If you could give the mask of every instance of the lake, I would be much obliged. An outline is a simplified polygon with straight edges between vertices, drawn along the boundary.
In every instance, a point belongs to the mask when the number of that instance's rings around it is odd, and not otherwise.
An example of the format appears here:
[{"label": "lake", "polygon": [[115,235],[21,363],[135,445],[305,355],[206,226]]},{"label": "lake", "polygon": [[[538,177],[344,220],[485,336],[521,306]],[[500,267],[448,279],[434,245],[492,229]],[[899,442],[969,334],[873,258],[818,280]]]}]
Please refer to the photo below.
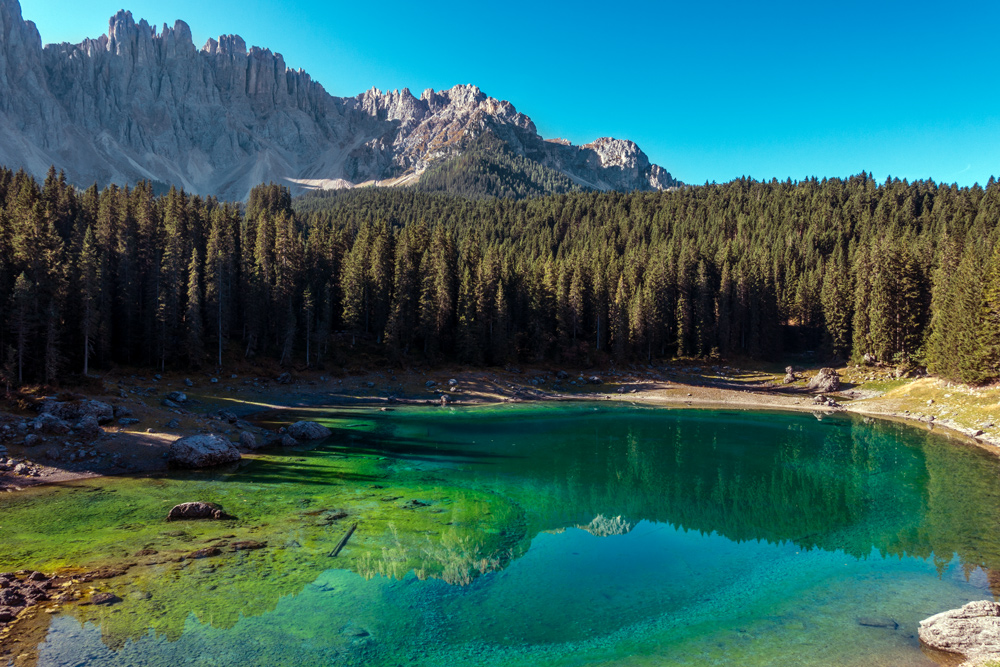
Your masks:
[{"label": "lake", "polygon": [[[313,446],[270,452],[221,470],[96,479],[0,496],[0,571],[116,567],[127,573],[88,584],[122,599],[113,605],[66,605],[57,614],[39,615],[35,642],[21,662],[47,666],[400,665],[930,665],[915,635],[920,619],[1000,591],[998,458],[917,427],[844,415],[668,409],[582,402],[462,408],[316,408],[293,415],[327,423],[336,435]],[[170,506],[192,500],[217,502],[236,519],[216,522],[165,522]],[[192,558],[192,552],[215,547],[217,555]],[[261,414],[263,422],[290,417]]]}]

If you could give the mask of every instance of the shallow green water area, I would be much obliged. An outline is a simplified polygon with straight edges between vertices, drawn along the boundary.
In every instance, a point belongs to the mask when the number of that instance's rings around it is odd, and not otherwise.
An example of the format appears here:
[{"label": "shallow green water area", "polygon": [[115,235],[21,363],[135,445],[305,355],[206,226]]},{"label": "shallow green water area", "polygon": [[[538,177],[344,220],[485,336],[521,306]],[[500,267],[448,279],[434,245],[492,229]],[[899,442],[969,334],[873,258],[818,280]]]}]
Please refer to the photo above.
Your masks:
[{"label": "shallow green water area", "polygon": [[[587,403],[394,410],[311,408],[293,416],[322,420],[335,429],[334,437],[313,447],[272,453],[226,470],[149,478],[96,480],[0,497],[0,568],[132,564],[127,574],[101,585],[124,599],[111,607],[67,607],[52,619],[38,651],[39,665],[707,665],[711,664],[928,665],[915,639],[918,620],[973,599],[987,598],[1000,565],[998,459],[913,427],[846,416],[726,411],[672,410]],[[223,522],[163,522],[170,504],[194,499],[219,502],[238,519]],[[233,552],[226,545],[245,538],[267,542],[266,549]],[[182,556],[209,545],[221,545],[221,556],[192,560]],[[353,524],[358,527],[338,557],[330,554]]]}]

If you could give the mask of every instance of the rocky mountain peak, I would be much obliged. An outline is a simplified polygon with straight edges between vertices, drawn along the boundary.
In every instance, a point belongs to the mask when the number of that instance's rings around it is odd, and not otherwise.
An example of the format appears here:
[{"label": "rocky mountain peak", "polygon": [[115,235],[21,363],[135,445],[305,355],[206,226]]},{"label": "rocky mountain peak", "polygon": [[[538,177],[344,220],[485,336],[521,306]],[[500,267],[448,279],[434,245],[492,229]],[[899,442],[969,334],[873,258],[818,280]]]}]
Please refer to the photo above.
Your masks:
[{"label": "rocky mountain peak", "polygon": [[561,172],[579,184],[598,189],[661,189],[675,184],[669,173],[650,163],[634,143],[605,138],[583,147],[543,141],[530,118],[518,112],[510,102],[490,97],[474,85],[466,84],[439,91],[427,89],[417,99],[408,88],[384,92],[374,88],[352,98],[333,97],[303,71],[288,69],[282,55],[258,46],[249,47],[238,35],[222,35],[196,50],[189,26],[181,20],[158,30],[123,9],[109,20],[108,34],[76,44],[47,45],[43,50],[36,26],[22,17],[18,0],[0,0],[0,164],[26,167],[41,178],[51,164],[65,170],[69,179],[80,185],[134,182],[143,179],[180,186],[191,192],[243,200],[255,184],[274,180],[296,188],[347,187],[362,183],[414,183],[429,165],[462,152],[470,139],[489,131],[517,154]]},{"label": "rocky mountain peak", "polygon": [[202,51],[210,55],[217,55],[229,57],[238,56],[247,56],[247,50],[246,42],[238,35],[221,35],[218,40],[210,38],[202,49]]}]

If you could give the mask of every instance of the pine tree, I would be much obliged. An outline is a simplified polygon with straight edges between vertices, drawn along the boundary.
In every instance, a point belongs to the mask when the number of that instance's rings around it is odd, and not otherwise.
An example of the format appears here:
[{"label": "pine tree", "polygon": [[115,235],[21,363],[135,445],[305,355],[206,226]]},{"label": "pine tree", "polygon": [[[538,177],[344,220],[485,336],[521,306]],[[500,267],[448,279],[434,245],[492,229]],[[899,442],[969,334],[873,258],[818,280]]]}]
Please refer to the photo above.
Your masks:
[{"label": "pine tree", "polygon": [[98,310],[98,292],[100,285],[99,266],[94,233],[92,228],[88,226],[85,232],[80,257],[78,270],[81,299],[81,330],[83,341],[83,376],[89,375],[89,363],[91,355],[93,337],[100,317]]},{"label": "pine tree", "polygon": [[29,343],[32,338],[37,320],[36,314],[35,287],[23,271],[17,278],[13,289],[10,324],[13,337],[15,341],[17,356],[17,384],[24,384],[24,369]]},{"label": "pine tree", "polygon": [[215,333],[217,348],[217,367],[222,368],[223,345],[227,332],[233,276],[235,251],[233,234],[234,212],[228,207],[214,209],[211,218],[211,225],[206,250],[205,275],[205,302],[211,328]]},{"label": "pine tree", "polygon": [[192,252],[187,274],[187,292],[186,309],[184,317],[186,348],[186,354],[190,363],[197,368],[204,356],[202,305],[201,266],[200,255],[196,247]]},{"label": "pine tree", "polygon": [[850,273],[847,269],[842,248],[838,249],[832,260],[826,264],[820,298],[822,305],[826,344],[833,355],[840,358],[848,358],[851,348],[852,314],[852,289]]},{"label": "pine tree", "polygon": [[306,365],[310,366],[311,341],[315,314],[315,304],[313,294],[310,288],[307,286],[303,294],[303,302],[302,307],[305,324],[306,360]]}]

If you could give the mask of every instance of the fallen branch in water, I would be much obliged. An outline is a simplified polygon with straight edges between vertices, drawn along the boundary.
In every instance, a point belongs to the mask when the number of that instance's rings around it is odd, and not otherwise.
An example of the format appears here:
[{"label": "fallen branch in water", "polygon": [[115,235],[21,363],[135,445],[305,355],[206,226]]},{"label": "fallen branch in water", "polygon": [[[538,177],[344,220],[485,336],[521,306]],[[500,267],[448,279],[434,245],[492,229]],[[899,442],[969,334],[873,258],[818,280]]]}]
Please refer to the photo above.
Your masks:
[{"label": "fallen branch in water", "polygon": [[358,524],[354,523],[347,532],[337,545],[333,551],[328,555],[331,557],[337,557],[341,550],[345,546],[355,530]]}]

